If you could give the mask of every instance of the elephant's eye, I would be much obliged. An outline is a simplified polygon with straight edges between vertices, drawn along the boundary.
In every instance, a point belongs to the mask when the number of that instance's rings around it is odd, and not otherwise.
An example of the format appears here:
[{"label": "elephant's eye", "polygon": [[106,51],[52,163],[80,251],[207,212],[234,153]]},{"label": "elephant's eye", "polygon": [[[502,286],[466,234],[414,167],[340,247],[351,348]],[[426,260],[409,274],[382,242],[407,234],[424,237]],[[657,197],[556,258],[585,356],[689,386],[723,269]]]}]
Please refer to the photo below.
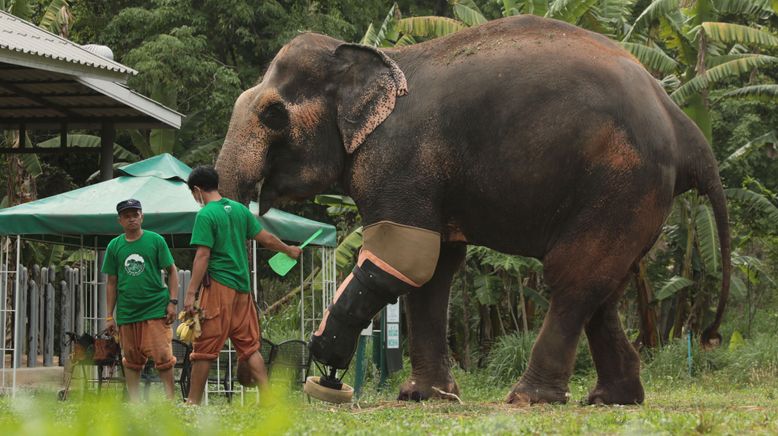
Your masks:
[{"label": "elephant's eye", "polygon": [[282,130],[288,125],[289,119],[287,111],[283,104],[279,102],[268,105],[259,115],[259,118],[261,122],[271,129],[276,130]]}]

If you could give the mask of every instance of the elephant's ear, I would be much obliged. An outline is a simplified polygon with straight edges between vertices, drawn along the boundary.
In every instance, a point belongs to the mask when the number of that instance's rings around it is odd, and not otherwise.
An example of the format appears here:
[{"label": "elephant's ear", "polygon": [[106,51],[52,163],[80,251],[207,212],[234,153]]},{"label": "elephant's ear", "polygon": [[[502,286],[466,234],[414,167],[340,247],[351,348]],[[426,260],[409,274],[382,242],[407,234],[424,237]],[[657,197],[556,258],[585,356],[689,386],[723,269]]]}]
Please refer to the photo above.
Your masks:
[{"label": "elephant's ear", "polygon": [[347,153],[352,153],[365,141],[366,137],[386,119],[394,108],[396,97],[407,94],[407,83],[404,75],[397,64],[382,52],[372,47],[355,44],[342,44],[335,49],[335,56],[339,63],[339,77],[336,101],[337,107],[337,122]]}]

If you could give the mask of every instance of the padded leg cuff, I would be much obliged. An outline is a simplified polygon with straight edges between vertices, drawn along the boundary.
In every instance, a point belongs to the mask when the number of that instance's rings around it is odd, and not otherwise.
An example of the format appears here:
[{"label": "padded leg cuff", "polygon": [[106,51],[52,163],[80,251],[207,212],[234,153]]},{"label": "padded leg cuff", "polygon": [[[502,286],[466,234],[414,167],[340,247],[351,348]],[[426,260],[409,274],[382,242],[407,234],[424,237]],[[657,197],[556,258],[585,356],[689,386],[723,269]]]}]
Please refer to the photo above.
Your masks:
[{"label": "padded leg cuff", "polygon": [[358,337],[360,333],[371,321],[373,317],[386,305],[397,301],[398,296],[410,292],[414,287],[402,281],[396,277],[382,270],[367,259],[361,266],[356,266],[352,272],[353,278],[334,304],[330,306],[326,323],[321,335],[314,335],[311,340],[310,347],[313,358],[319,362],[338,369],[343,369],[347,368],[355,350]]}]

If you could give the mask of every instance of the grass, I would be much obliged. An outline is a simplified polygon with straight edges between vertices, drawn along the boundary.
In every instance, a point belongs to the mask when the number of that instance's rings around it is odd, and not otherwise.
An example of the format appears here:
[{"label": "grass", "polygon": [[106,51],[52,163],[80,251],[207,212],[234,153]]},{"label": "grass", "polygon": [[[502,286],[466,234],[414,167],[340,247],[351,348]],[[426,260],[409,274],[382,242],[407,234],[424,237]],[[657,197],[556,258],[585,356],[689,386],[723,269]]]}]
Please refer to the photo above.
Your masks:
[{"label": "grass", "polygon": [[672,434],[710,433],[719,434],[753,433],[778,434],[778,379],[764,380],[758,384],[731,384],[709,375],[691,379],[654,378],[646,387],[646,404],[642,406],[618,407],[581,406],[576,402],[584,397],[593,380],[586,378],[575,379],[571,384],[572,402],[566,405],[550,405],[516,408],[501,403],[510,386],[497,384],[486,373],[468,374],[458,372],[464,405],[444,401],[432,401],[420,403],[401,403],[393,400],[400,378],[394,376],[389,387],[378,393],[369,385],[366,395],[356,404],[336,406],[318,402],[306,403],[299,392],[277,394],[272,406],[213,404],[206,407],[189,407],[156,399],[145,405],[128,405],[109,395],[77,401],[56,402],[52,392],[38,392],[32,395],[0,399],[0,435],[82,434],[123,435],[167,434],[173,435],[270,434],[406,434],[410,433],[457,434],[512,434],[535,433],[578,434],[584,433],[619,434],[667,433]]},{"label": "grass", "polygon": [[[26,392],[16,398],[0,397],[0,435],[136,435],[331,434],[547,434],[778,434],[778,344],[771,333],[762,333],[732,348],[728,344],[715,351],[703,353],[696,346],[693,350],[692,375],[688,374],[686,341],[673,341],[661,349],[645,354],[642,375],[647,395],[644,406],[602,407],[579,405],[595,381],[592,365],[584,346],[580,348],[573,379],[570,384],[571,402],[565,405],[546,405],[516,408],[504,404],[503,400],[527,358],[530,341],[519,338],[507,338],[496,346],[485,370],[472,373],[455,370],[464,404],[438,400],[419,403],[394,402],[400,382],[408,375],[408,367],[393,376],[384,389],[378,390],[376,369],[369,369],[363,397],[353,404],[336,406],[315,401],[307,402],[299,391],[285,392],[286,381],[278,380],[274,385],[277,389],[259,405],[228,404],[223,397],[212,396],[212,404],[202,407],[190,407],[161,400],[158,386],[150,404],[128,405],[109,392],[97,397],[58,402],[51,391]],[[351,373],[346,382],[353,384]]]}]

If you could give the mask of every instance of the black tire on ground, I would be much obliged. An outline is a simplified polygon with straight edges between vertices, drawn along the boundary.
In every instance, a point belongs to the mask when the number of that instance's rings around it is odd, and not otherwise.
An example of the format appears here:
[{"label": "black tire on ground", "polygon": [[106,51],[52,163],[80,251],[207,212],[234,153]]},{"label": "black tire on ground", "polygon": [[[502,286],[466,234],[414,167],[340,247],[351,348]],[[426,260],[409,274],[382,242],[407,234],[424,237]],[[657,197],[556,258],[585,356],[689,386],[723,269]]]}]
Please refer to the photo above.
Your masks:
[{"label": "black tire on ground", "polygon": [[325,387],[319,384],[320,377],[316,376],[308,376],[303,388],[305,393],[312,397],[322,401],[339,404],[351,402],[353,395],[353,388],[350,386],[344,383],[340,390]]}]

